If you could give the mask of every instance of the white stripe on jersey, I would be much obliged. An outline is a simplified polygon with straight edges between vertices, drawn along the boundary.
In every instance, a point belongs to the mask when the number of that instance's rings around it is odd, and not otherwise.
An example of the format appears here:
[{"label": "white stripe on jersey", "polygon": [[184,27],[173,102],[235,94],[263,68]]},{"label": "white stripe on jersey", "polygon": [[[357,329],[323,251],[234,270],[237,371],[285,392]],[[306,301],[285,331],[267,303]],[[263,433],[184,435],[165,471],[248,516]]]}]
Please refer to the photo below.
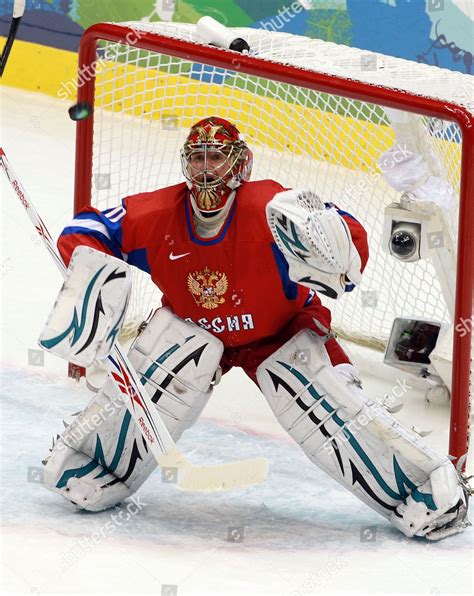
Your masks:
[{"label": "white stripe on jersey", "polygon": [[117,207],[105,210],[103,213],[111,222],[115,223],[119,221],[125,216],[126,212],[122,205]]},{"label": "white stripe on jersey", "polygon": [[83,228],[86,230],[92,230],[90,229],[96,230],[100,232],[110,240],[111,240],[109,233],[105,225],[95,220],[91,219],[86,219],[80,218],[82,219],[73,219],[70,225],[76,227]]},{"label": "white stripe on jersey", "polygon": [[112,215],[116,212],[122,209],[122,206],[119,205],[119,206],[112,207],[104,210],[103,211],[102,213],[108,215],[106,216]]}]

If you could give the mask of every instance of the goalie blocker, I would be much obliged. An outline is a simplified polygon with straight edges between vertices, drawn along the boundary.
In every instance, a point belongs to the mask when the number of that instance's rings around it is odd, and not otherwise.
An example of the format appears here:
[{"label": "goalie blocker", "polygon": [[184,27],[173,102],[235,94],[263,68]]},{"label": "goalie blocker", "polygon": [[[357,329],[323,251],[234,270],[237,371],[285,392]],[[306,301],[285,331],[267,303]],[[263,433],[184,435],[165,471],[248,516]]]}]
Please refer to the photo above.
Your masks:
[{"label": "goalie blocker", "polygon": [[107,358],[112,351],[124,320],[131,288],[131,275],[129,267],[125,262],[97,250],[84,246],[78,246],[74,251],[67,272],[66,278],[39,339],[39,345],[44,349],[79,366],[88,367],[94,362]]}]

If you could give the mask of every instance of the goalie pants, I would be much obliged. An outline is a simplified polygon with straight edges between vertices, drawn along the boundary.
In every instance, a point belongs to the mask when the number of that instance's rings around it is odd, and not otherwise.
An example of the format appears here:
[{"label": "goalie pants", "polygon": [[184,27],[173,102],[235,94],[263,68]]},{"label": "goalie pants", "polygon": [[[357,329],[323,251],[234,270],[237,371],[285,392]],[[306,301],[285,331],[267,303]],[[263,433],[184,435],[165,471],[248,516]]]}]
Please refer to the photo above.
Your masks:
[{"label": "goalie pants", "polygon": [[[225,348],[221,364],[223,375],[234,367],[240,367],[258,385],[256,372],[259,365],[299,332],[305,329],[309,329],[316,332],[319,336],[324,337],[330,333],[331,315],[329,310],[320,303],[318,299],[314,298],[313,302],[302,310],[276,335],[241,346],[233,348]],[[332,365],[345,364],[351,364],[350,359],[336,339],[332,338],[324,344]]]}]

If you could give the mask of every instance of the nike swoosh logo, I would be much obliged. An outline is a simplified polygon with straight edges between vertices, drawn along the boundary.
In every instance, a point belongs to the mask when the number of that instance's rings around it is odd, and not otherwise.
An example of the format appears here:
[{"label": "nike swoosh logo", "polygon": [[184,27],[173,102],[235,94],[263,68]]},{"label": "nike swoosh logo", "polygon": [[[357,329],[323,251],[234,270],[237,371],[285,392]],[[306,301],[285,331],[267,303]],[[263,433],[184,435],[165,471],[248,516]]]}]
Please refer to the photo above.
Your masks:
[{"label": "nike swoosh logo", "polygon": [[186,256],[190,254],[192,254],[188,252],[188,253],[181,254],[179,255],[175,255],[172,253],[170,253],[169,258],[169,259],[173,261],[173,260],[177,260]]}]

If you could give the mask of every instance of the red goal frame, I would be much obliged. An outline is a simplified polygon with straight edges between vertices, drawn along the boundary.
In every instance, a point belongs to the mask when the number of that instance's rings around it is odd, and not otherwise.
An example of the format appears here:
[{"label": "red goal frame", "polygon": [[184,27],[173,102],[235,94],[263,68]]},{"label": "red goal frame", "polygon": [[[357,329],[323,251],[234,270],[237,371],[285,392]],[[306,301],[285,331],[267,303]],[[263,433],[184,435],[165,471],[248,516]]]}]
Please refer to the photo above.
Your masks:
[{"label": "red goal frame", "polygon": [[[468,451],[469,440],[471,335],[473,323],[474,272],[474,115],[462,106],[401,91],[362,82],[314,72],[303,68],[272,62],[251,56],[209,46],[205,46],[152,33],[140,31],[140,39],[136,47],[225,69],[237,70],[247,74],[296,85],[320,92],[336,94],[345,98],[372,102],[386,107],[402,109],[419,115],[442,118],[456,123],[462,132],[462,149],[457,264],[456,293],[454,328],[465,329],[465,334],[455,333],[453,344],[453,373],[452,378],[449,452],[457,460]],[[136,36],[134,29],[115,24],[101,23],[88,28],[82,36],[79,54],[79,69],[78,102],[86,102],[94,106],[94,65],[97,59],[97,42],[101,40],[127,44],[126,36]],[[91,201],[94,114],[87,119],[77,122],[74,213]]]}]

